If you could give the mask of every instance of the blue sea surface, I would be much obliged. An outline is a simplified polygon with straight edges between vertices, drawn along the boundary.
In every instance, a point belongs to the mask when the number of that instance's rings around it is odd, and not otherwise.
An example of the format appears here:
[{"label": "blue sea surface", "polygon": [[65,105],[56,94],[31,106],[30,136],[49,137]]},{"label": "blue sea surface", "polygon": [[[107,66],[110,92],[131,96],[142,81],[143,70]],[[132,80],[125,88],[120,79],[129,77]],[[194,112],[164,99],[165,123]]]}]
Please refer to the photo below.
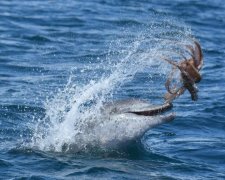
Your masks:
[{"label": "blue sea surface", "polygon": [[[225,179],[225,30],[225,3],[221,0],[207,1],[187,0],[160,1],[152,0],[114,0],[92,0],[80,1],[60,0],[56,1],[26,0],[0,0],[0,179]],[[112,100],[135,98],[148,100],[158,104],[163,102],[163,95],[166,91],[164,85],[170,65],[159,59],[157,53],[164,53],[170,55],[169,47],[179,46],[179,42],[190,42],[191,37],[197,39],[202,46],[204,57],[204,65],[201,71],[202,81],[198,84],[199,92],[199,99],[195,102],[191,101],[190,96],[187,92],[173,102],[176,117],[174,121],[149,130],[143,137],[119,152],[94,149],[86,151],[76,151],[76,146],[70,151],[64,150],[60,143],[72,141],[74,133],[61,128],[62,123],[69,125],[79,126],[79,122],[74,122],[65,118],[67,113],[72,109],[77,102],[81,103],[78,119],[82,118],[82,113],[88,114],[88,108],[93,107],[97,109],[97,102]],[[50,131],[50,126],[57,126],[58,131]],[[71,137],[63,137],[64,130],[67,135]],[[90,103],[85,97],[90,97]],[[45,136],[49,137],[46,141]]]}]

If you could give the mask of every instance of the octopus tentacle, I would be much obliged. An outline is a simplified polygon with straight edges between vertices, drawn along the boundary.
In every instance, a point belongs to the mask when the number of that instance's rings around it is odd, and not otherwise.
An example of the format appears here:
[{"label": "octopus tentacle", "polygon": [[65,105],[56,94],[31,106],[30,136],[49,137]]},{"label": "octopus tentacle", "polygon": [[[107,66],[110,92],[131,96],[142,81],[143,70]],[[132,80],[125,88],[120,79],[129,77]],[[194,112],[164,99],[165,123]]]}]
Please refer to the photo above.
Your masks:
[{"label": "octopus tentacle", "polygon": [[[190,51],[186,51],[191,57],[189,60],[184,54],[177,52],[176,53],[180,56],[181,56],[183,60],[179,63],[177,63],[170,59],[163,57],[161,58],[166,61],[170,64],[174,66],[165,84],[165,86],[168,92],[165,96],[166,100],[166,101],[170,102],[185,92],[186,88],[188,90],[191,95],[192,100],[194,100],[194,101],[198,99],[198,95],[197,94],[198,90],[195,83],[196,83],[200,82],[201,78],[201,76],[199,72],[203,65],[203,55],[200,44],[196,41],[194,41],[195,47],[188,45],[185,47]],[[179,89],[174,88],[172,91],[171,86],[170,88],[171,84],[174,74],[174,72],[176,68],[180,70],[181,76],[181,80],[183,84]]]}]

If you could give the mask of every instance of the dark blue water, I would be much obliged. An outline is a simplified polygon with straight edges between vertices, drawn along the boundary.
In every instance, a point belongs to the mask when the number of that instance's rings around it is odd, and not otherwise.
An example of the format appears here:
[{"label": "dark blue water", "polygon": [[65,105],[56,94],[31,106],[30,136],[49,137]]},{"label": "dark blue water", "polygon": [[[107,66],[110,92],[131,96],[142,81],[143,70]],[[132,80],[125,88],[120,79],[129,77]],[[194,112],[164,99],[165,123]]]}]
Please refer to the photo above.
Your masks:
[{"label": "dark blue water", "polygon": [[[22,1],[14,0],[10,1],[2,0],[0,4],[0,163],[0,179],[145,179],[225,179],[225,94],[224,90],[225,74],[225,6],[223,0],[207,1],[181,0],[167,1],[121,1],[106,1],[102,0],[84,1]],[[79,89],[86,85],[96,84],[103,77],[108,77],[115,72],[113,65],[127,57],[127,62],[135,61],[134,55],[126,56],[130,52],[138,57],[141,53],[146,52],[145,56],[153,61],[159,61],[148,49],[152,49],[156,43],[159,51],[160,47],[172,46],[172,41],[164,42],[166,38],[176,41],[184,41],[189,37],[195,37],[201,44],[204,55],[204,67],[202,71],[203,79],[199,85],[199,98],[198,102],[192,102],[187,93],[174,102],[174,110],[178,116],[173,122],[150,130],[138,141],[120,152],[96,151],[81,152],[56,150],[57,144],[53,144],[52,150],[46,149],[46,142],[35,144],[34,139],[48,129],[49,121],[67,112],[66,108],[60,111],[60,107],[67,107],[63,102],[54,101],[56,95],[70,103],[72,98],[79,99],[71,89],[67,87],[68,81]],[[165,80],[153,63],[152,67],[135,72],[135,77],[120,79],[114,89],[110,89],[110,99],[136,98],[148,99],[158,103],[162,101]],[[135,44],[137,38],[141,48],[136,51]],[[37,132],[36,125],[41,123],[43,128]],[[138,69],[140,65],[128,66],[129,68]],[[127,64],[120,69],[126,73]],[[48,113],[50,113],[48,121],[43,121]],[[159,52],[164,52],[162,48]]]}]

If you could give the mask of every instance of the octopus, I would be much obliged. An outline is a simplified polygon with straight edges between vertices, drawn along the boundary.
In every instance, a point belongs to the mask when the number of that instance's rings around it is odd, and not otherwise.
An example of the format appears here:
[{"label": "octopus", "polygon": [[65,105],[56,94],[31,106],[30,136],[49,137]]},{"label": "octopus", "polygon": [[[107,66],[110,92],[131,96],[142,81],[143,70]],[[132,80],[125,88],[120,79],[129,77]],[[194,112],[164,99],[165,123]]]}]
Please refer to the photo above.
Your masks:
[{"label": "octopus", "polygon": [[[177,63],[172,60],[166,58],[162,58],[169,63],[173,66],[173,68],[165,84],[165,86],[168,92],[166,93],[164,99],[165,97],[166,102],[171,102],[176,98],[183,94],[187,89],[191,95],[191,99],[194,101],[198,100],[198,90],[196,84],[200,82],[202,78],[199,71],[200,71],[203,65],[203,55],[201,47],[199,43],[200,42],[194,41],[194,47],[192,46],[186,46],[189,51],[189,53],[191,57],[187,59],[184,55],[181,56],[185,59]],[[172,83],[174,73],[177,68],[180,72],[180,77],[182,86],[178,88],[171,88],[171,81]]]}]

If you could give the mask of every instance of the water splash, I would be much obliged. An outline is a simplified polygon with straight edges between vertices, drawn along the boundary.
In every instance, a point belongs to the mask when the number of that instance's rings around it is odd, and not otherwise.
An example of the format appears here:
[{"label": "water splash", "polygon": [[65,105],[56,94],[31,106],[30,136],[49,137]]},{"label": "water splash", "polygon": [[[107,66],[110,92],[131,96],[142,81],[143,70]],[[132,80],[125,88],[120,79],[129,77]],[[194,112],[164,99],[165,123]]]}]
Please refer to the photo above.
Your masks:
[{"label": "water splash", "polygon": [[[31,146],[46,151],[68,151],[71,147],[78,151],[88,150],[89,145],[98,146],[99,142],[97,138],[101,136],[110,136],[109,132],[98,136],[91,131],[93,126],[102,126],[105,120],[102,115],[101,110],[105,102],[110,101],[113,97],[113,92],[126,83],[132,81],[136,73],[146,71],[146,67],[150,76],[155,73],[157,73],[165,76],[168,72],[170,68],[165,62],[160,61],[160,57],[165,56],[175,59],[179,58],[174,51],[183,51],[184,45],[190,43],[191,30],[184,25],[178,25],[180,22],[165,19],[160,22],[155,20],[150,25],[139,27],[131,27],[123,31],[122,35],[112,42],[106,59],[99,62],[97,67],[102,69],[102,73],[97,78],[90,80],[86,83],[80,83],[74,74],[71,75],[65,88],[61,90],[52,98],[47,100],[45,103],[46,114],[44,118],[39,120],[34,130]],[[91,69],[92,64],[84,65],[84,70]],[[103,127],[101,128],[107,128],[107,126]],[[156,69],[151,67],[157,67]],[[160,84],[154,84],[155,86]]]}]

